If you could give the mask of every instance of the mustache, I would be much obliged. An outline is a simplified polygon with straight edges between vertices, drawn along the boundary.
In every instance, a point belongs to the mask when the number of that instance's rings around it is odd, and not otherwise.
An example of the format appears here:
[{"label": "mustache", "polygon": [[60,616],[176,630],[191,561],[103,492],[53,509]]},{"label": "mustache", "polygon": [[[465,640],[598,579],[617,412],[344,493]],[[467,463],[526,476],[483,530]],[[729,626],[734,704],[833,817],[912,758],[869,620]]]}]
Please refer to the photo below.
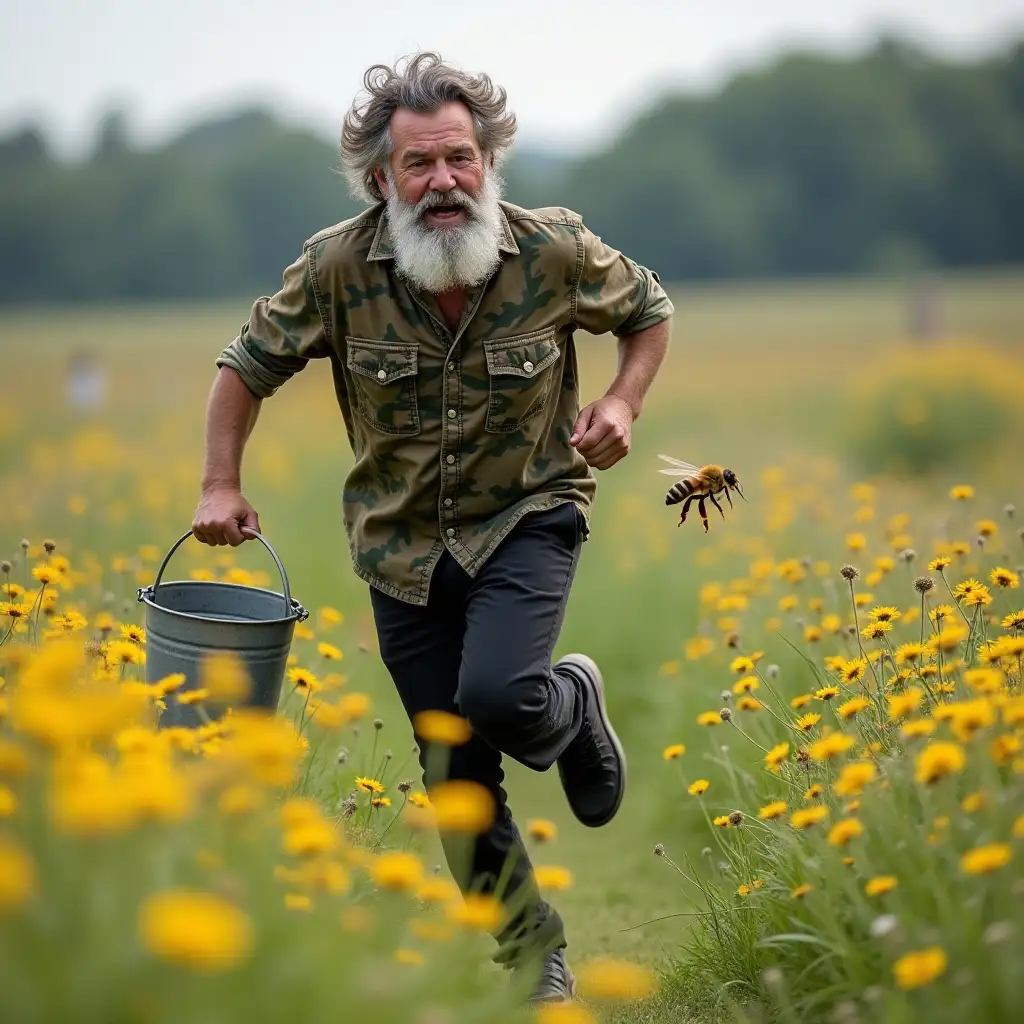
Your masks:
[{"label": "mustache", "polygon": [[458,188],[454,188],[446,192],[431,191],[424,194],[415,206],[415,213],[420,217],[432,208],[449,206],[461,208],[471,215],[475,214],[477,207],[477,203],[469,194]]}]

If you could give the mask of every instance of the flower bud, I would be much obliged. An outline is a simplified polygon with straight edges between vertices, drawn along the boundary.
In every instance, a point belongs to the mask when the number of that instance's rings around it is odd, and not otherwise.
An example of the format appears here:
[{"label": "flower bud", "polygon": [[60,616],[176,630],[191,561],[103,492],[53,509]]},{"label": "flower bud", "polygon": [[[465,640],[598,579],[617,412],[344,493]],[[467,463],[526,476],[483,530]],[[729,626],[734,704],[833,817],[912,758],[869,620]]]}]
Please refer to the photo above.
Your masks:
[{"label": "flower bud", "polygon": [[664,857],[666,852],[663,843],[659,843],[654,846],[653,851],[654,855],[658,857]]},{"label": "flower bud", "polygon": [[920,594],[924,594],[934,588],[934,580],[928,576],[919,576],[914,581],[914,587]]},{"label": "flower bud", "polygon": [[850,564],[846,564],[840,570],[840,575],[845,579],[851,582],[859,576],[859,570],[854,566]]}]

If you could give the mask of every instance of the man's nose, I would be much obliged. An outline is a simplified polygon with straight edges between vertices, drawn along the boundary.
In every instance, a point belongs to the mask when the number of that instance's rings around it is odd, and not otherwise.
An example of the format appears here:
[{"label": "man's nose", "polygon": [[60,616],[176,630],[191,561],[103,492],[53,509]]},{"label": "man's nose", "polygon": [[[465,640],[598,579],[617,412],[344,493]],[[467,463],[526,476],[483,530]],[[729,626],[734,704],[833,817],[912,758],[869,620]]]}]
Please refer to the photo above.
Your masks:
[{"label": "man's nose", "polygon": [[447,192],[456,187],[456,181],[447,164],[444,160],[438,160],[433,166],[428,186],[429,190],[440,192]]}]

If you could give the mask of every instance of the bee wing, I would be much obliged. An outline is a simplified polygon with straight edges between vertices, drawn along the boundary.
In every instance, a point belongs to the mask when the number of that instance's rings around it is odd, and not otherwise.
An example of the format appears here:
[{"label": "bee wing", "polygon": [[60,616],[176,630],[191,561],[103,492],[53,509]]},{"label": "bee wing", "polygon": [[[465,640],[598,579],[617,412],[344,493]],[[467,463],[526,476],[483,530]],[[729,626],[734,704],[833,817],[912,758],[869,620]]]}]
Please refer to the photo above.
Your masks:
[{"label": "bee wing", "polygon": [[693,465],[663,454],[659,454],[659,458],[676,468],[668,469],[660,469],[659,472],[666,475],[679,476],[685,476],[690,474],[699,472],[699,467]]}]

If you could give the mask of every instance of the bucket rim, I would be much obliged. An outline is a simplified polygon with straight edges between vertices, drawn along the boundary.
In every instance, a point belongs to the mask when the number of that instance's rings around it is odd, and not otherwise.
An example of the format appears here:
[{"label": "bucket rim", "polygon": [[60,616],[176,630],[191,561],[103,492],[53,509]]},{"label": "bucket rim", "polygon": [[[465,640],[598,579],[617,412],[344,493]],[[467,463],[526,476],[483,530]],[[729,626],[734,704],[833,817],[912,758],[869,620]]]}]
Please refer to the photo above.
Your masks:
[{"label": "bucket rim", "polygon": [[[190,579],[182,580],[161,581],[160,589],[175,584],[184,584],[191,587],[210,586],[239,591],[256,592],[283,602],[285,595],[280,592],[254,586],[229,582]],[[191,612],[186,612],[164,606],[153,600],[154,591],[152,586],[138,589],[138,601],[153,609],[180,618],[205,622],[224,621]],[[291,597],[291,614],[273,619],[230,619],[232,625],[253,626],[301,622],[307,618],[309,613],[295,598]]]}]

